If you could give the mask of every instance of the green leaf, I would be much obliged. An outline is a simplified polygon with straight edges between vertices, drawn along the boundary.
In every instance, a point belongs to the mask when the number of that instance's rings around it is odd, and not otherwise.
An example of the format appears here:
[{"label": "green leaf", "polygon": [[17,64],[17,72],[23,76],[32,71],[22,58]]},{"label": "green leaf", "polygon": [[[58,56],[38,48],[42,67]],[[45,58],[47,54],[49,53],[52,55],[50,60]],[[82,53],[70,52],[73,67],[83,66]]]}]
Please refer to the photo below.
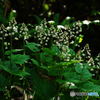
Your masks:
[{"label": "green leaf", "polygon": [[81,68],[81,66],[78,62],[75,67],[75,71],[83,76],[80,78],[87,79],[88,79],[92,77],[92,75],[85,67]]},{"label": "green leaf", "polygon": [[65,66],[66,67],[67,67],[72,64],[80,61],[72,60],[68,62],[61,62],[55,65],[54,67],[59,67],[60,68]]},{"label": "green leaf", "polygon": [[28,72],[19,70],[13,73],[12,74],[17,76],[21,76],[30,75]]},{"label": "green leaf", "polygon": [[40,67],[47,70],[48,71],[50,70],[45,66],[38,66]]},{"label": "green leaf", "polygon": [[71,57],[74,57],[75,55],[75,51],[73,49],[69,48],[69,50],[70,50],[68,54],[71,54]]},{"label": "green leaf", "polygon": [[35,59],[31,59],[31,60],[35,65],[39,66],[39,64]]},{"label": "green leaf", "polygon": [[43,62],[50,62],[54,59],[50,56],[52,55],[47,54],[49,53],[43,52],[45,53],[41,53],[40,56],[40,61]]},{"label": "green leaf", "polygon": [[20,76],[24,75],[22,76],[26,75],[30,75],[30,74],[24,71],[18,70],[14,72],[13,72],[9,69],[2,65],[0,65],[4,70],[13,75]]},{"label": "green leaf", "polygon": [[35,86],[34,85],[33,89],[38,96],[42,98],[39,100],[49,100],[54,97],[55,97],[55,96],[57,93],[57,87],[53,81],[48,81],[48,82],[43,79],[42,79],[36,74],[35,70],[33,71],[34,70],[30,71],[34,74],[30,75],[33,77],[30,77],[32,82]]},{"label": "green leaf", "polygon": [[60,55],[61,55],[61,52],[55,44],[54,46],[52,46],[51,50]]},{"label": "green leaf", "polygon": [[79,80],[81,76],[76,74],[76,72],[68,71],[69,72],[65,72],[63,75],[65,78],[67,82],[79,83],[80,81]]},{"label": "green leaf", "polygon": [[[1,59],[0,60],[0,65],[3,65],[3,63]],[[3,69],[1,66],[0,69]]]},{"label": "green leaf", "polygon": [[92,82],[88,81],[86,82],[82,84],[80,84],[82,85],[78,87],[83,90],[87,90],[90,91],[88,90],[93,91],[100,91],[100,86],[96,85],[95,86]]},{"label": "green leaf", "polygon": [[49,68],[49,70],[48,75],[51,76],[58,76],[59,74],[59,68]]},{"label": "green leaf", "polygon": [[[22,49],[12,49],[12,51],[11,52],[14,53],[24,50]],[[10,51],[11,50],[7,50],[6,52],[5,50],[5,55],[10,55]]]},{"label": "green leaf", "polygon": [[12,73],[20,69],[20,67],[18,67],[13,61],[12,63],[11,61],[12,65],[11,67],[10,60],[9,59],[9,61],[5,61],[5,63],[4,64],[6,68],[10,69]]},{"label": "green leaf", "polygon": [[29,48],[30,50],[34,52],[38,52],[39,50],[37,46],[39,46],[39,44],[37,44],[34,42],[30,43],[28,42],[27,41],[25,46]]},{"label": "green leaf", "polygon": [[[11,57],[11,61],[12,59],[14,63],[15,62],[17,64],[25,64],[23,63],[29,59],[29,56],[27,55],[15,54],[17,55],[12,54]],[[10,57],[11,56],[7,57],[10,58]]]},{"label": "green leaf", "polygon": [[65,80],[60,79],[56,79],[56,81],[60,84],[62,84],[66,82]]},{"label": "green leaf", "polygon": [[1,67],[6,71],[11,74],[12,74],[12,71],[4,66],[2,65],[0,65],[0,67]]},{"label": "green leaf", "polygon": [[0,91],[5,91],[5,86],[9,85],[9,83],[8,79],[6,79],[1,73],[0,76]]},{"label": "green leaf", "polygon": [[44,51],[49,54],[52,55],[56,55],[56,53],[48,48],[43,48],[43,52]]}]

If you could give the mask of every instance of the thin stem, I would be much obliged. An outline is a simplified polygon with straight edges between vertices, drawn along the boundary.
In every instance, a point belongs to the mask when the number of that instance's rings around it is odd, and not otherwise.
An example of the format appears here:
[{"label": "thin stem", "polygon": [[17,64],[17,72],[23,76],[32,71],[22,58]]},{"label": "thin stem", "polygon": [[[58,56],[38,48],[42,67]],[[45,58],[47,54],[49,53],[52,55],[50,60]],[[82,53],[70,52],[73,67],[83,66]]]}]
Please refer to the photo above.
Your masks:
[{"label": "thin stem", "polygon": [[[23,100],[25,100],[25,77],[23,75]],[[25,55],[25,41],[23,37],[23,55]],[[25,62],[23,65],[23,71],[25,71]]]},{"label": "thin stem", "polygon": [[[3,67],[4,65],[5,58],[4,53],[4,34],[2,34],[2,49],[3,59],[2,57],[3,63]],[[3,69],[3,73],[5,76],[5,71]]]},{"label": "thin stem", "polygon": [[[10,65],[12,71],[12,64],[11,60],[12,48],[12,34],[11,32],[10,41]],[[10,74],[10,88],[9,86],[10,90],[9,93],[10,91],[10,99],[11,97],[11,91],[12,79],[12,74]]]}]

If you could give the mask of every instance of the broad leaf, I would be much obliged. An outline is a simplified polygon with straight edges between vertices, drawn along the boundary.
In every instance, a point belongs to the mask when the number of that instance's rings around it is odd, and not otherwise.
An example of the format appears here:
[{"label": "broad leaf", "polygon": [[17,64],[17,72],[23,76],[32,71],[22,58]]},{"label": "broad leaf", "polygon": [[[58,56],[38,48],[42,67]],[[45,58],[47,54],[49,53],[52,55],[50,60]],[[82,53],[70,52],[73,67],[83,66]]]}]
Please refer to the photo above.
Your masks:
[{"label": "broad leaf", "polygon": [[5,86],[9,85],[9,83],[8,79],[6,79],[1,73],[0,76],[0,91],[5,91]]},{"label": "broad leaf", "polygon": [[[10,59],[9,61],[5,61],[5,63],[4,63],[6,68],[10,69],[12,73],[13,72],[14,72],[20,69],[20,67],[19,67],[13,62],[12,61],[10,65]],[[12,63],[12,67],[11,65]]]},{"label": "broad leaf", "polygon": [[37,44],[34,42],[30,43],[28,42],[27,41],[25,46],[29,48],[30,50],[34,52],[38,52],[39,50],[37,46],[39,46],[39,44]]},{"label": "broad leaf", "polygon": [[92,77],[92,75],[85,67],[81,68],[81,66],[78,62],[75,67],[75,71],[83,76],[80,78],[87,79],[88,79]]},{"label": "broad leaf", "polygon": [[53,45],[51,50],[60,55],[61,55],[61,52],[55,44],[54,47]]},{"label": "broad leaf", "polygon": [[[23,63],[29,59],[29,56],[27,55],[15,54],[17,55],[12,54],[11,57],[11,60],[17,64],[25,64]],[[10,57],[11,56],[8,57],[9,59]]]},{"label": "broad leaf", "polygon": [[83,90],[94,91],[100,91],[100,86],[96,85],[95,86],[92,82],[88,81],[84,83],[79,86],[79,88]]},{"label": "broad leaf", "polygon": [[[15,53],[23,50],[24,49],[12,49],[11,53]],[[5,51],[5,55],[10,55],[10,50],[6,50],[8,51]]]},{"label": "broad leaf", "polygon": [[18,70],[14,72],[11,71],[11,70],[6,67],[2,65],[0,65],[4,70],[13,75],[19,76],[30,75],[30,74],[24,71]]},{"label": "broad leaf", "polygon": [[73,72],[69,71],[63,74],[65,78],[66,81],[68,82],[79,83],[81,81],[79,80],[81,76],[76,74],[76,72]]},{"label": "broad leaf", "polygon": [[43,52],[44,51],[49,54],[52,55],[56,55],[56,53],[48,48],[43,48]]},{"label": "broad leaf", "polygon": [[34,73],[30,75],[33,77],[30,77],[32,82],[35,86],[33,88],[37,96],[38,95],[40,98],[41,96],[41,100],[48,100],[54,97],[55,97],[55,96],[57,92],[57,88],[54,82],[52,81],[48,81],[48,82],[43,79],[41,79],[36,73],[35,70],[31,71],[31,73]]},{"label": "broad leaf", "polygon": [[49,64],[52,60],[53,58],[47,53],[45,52],[40,54],[40,58],[41,62],[49,62]]}]

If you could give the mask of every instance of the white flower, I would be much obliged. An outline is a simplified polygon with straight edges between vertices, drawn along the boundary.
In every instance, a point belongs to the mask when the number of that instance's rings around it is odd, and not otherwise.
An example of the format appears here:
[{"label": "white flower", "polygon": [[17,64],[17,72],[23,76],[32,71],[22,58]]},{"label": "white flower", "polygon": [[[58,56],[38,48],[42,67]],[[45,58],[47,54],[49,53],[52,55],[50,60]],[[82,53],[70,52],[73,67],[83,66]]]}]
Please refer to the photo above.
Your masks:
[{"label": "white flower", "polygon": [[47,45],[47,43],[44,44]]},{"label": "white flower", "polygon": [[18,38],[16,37],[13,39],[18,40]]},{"label": "white flower", "polygon": [[69,86],[75,86],[75,84],[71,82],[67,82],[65,83]]},{"label": "white flower", "polygon": [[92,23],[90,22],[92,21],[85,20],[84,19],[83,24],[89,25],[88,24]]},{"label": "white flower", "polygon": [[5,47],[5,49],[8,49],[8,47]]},{"label": "white flower", "polygon": [[10,43],[7,44],[10,45]]},{"label": "white flower", "polygon": [[64,29],[66,28],[62,25],[57,25],[57,28],[60,29],[60,28]]},{"label": "white flower", "polygon": [[4,42],[4,45],[7,45],[7,42]]},{"label": "white flower", "polygon": [[68,16],[65,18],[68,20],[71,18]]},{"label": "white flower", "polygon": [[16,13],[16,10],[13,10],[14,13]]},{"label": "white flower", "polygon": [[16,32],[18,32],[17,27],[18,29],[17,25],[16,27],[13,27],[13,30]]},{"label": "white flower", "polygon": [[7,32],[6,34],[5,32],[5,36],[8,36]]},{"label": "white flower", "polygon": [[75,43],[74,42],[73,39],[70,43],[71,44]]},{"label": "white flower", "polygon": [[54,21],[48,21],[48,23],[52,24],[56,22]]},{"label": "white flower", "polygon": [[100,22],[99,20],[94,20],[95,23]]},{"label": "white flower", "polygon": [[13,27],[9,26],[5,29],[9,30]]}]

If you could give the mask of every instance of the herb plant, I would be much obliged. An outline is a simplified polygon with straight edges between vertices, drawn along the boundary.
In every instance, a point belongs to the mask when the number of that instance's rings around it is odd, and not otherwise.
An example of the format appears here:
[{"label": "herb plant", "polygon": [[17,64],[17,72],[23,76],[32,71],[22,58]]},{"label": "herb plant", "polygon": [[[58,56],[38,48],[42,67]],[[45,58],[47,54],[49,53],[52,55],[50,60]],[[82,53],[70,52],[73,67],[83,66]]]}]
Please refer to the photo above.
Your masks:
[{"label": "herb plant", "polygon": [[2,24],[0,28],[0,44],[1,48],[0,53],[0,94],[0,99],[3,100],[10,100],[14,98],[15,100],[15,92],[18,98],[22,93],[23,100],[29,100],[31,95],[33,100],[68,100],[86,100],[90,100],[98,98],[100,99],[99,96],[91,98],[92,97],[71,97],[70,94],[71,91],[80,92],[95,92],[93,91],[100,93],[100,88],[98,80],[100,77],[99,78],[100,58],[100,53],[94,60],[91,54],[91,50],[90,52],[89,44],[86,44],[81,50],[80,43],[81,43],[83,39],[83,35],[81,34],[82,30],[81,26],[81,22],[75,22],[72,27],[71,27],[67,25],[66,24],[64,28],[58,28],[54,26],[54,25],[47,22],[46,19],[42,20],[40,24],[32,28],[32,24],[30,29],[28,29],[28,25],[23,24],[17,24],[17,23],[14,17],[9,23],[9,26],[6,27]]}]

